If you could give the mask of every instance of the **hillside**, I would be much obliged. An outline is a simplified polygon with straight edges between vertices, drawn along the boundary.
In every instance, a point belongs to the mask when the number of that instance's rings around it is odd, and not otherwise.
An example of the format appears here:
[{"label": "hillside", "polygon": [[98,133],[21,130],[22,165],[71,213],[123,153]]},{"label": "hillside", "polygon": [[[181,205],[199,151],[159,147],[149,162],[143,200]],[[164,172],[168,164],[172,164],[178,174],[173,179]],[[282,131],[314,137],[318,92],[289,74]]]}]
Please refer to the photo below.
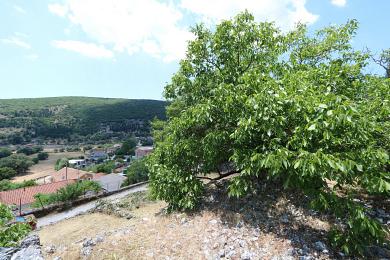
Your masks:
[{"label": "hillside", "polygon": [[0,141],[4,144],[11,143],[15,144],[35,138],[48,139],[62,138],[73,139],[77,136],[87,136],[98,132],[109,133],[134,133],[138,135],[147,135],[148,131],[149,121],[155,117],[165,119],[165,108],[166,102],[153,100],[139,100],[108,98],[80,97],[54,97],[52,98],[6,99],[0,100]]}]

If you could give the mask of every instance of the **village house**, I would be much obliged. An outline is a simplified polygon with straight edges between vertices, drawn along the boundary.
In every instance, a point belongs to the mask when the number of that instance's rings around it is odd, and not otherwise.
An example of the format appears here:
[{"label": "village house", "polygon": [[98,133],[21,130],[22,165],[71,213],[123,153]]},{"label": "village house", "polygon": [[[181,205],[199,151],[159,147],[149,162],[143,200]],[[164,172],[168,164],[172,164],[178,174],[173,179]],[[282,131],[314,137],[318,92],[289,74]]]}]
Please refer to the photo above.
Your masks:
[{"label": "village house", "polygon": [[79,169],[69,168],[70,167],[65,167],[57,171],[49,174],[45,176],[38,179],[36,179],[37,183],[42,184],[57,182],[67,180],[95,180],[104,175],[106,174],[102,173],[95,173],[83,171]]},{"label": "village house", "polygon": [[26,213],[32,209],[32,205],[35,201],[34,195],[39,194],[49,194],[54,193],[61,188],[62,188],[69,184],[77,182],[74,180],[69,179],[63,181],[28,187],[13,190],[5,191],[0,192],[0,202],[7,205],[12,206],[16,206],[22,213]]},{"label": "village house", "polygon": [[140,146],[142,147],[137,147],[135,150],[135,158],[138,159],[142,158],[149,154],[153,152],[153,147],[151,146]]},{"label": "village house", "polygon": [[84,159],[72,159],[68,161],[69,165],[69,166],[79,168],[84,168],[87,164],[86,160]]},{"label": "village house", "polygon": [[119,174],[112,173],[100,177],[96,180],[101,184],[101,186],[106,192],[110,192],[115,191],[120,189],[122,185],[126,178],[126,177],[123,176]]},{"label": "village house", "polygon": [[107,159],[108,155],[106,151],[102,149],[94,149],[89,151],[89,155],[88,155],[91,160],[96,162],[97,161],[102,161],[106,159]]}]

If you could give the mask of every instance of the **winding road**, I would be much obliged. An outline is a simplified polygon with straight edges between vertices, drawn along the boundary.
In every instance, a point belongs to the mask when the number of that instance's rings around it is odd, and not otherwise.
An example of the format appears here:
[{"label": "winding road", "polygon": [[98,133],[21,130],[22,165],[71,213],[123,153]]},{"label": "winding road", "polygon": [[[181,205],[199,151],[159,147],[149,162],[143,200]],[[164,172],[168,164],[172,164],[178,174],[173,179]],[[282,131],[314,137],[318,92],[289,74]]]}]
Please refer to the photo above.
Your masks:
[{"label": "winding road", "polygon": [[[62,212],[57,213],[53,213],[40,218],[38,218],[37,224],[37,228],[43,227],[52,224],[56,223],[65,219],[71,218],[86,212],[94,208],[96,205],[97,200],[94,200]],[[147,184],[142,184],[144,185],[137,186],[133,188],[105,197],[104,199],[114,201],[121,198],[125,197],[126,195],[140,191],[144,191],[147,190]]]}]

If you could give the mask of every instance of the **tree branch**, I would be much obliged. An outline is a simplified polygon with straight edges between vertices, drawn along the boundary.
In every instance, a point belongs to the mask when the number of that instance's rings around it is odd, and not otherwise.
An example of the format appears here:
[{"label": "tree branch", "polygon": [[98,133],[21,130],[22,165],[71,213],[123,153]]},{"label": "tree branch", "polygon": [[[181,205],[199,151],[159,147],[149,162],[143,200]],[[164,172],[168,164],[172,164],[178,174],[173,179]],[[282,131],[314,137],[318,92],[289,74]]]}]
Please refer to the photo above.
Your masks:
[{"label": "tree branch", "polygon": [[209,180],[215,182],[213,181],[217,181],[234,174],[239,173],[241,172],[239,171],[236,170],[229,172],[222,174],[221,174],[217,177],[216,178],[212,178],[204,176],[197,176],[196,178],[200,179],[204,179]]}]

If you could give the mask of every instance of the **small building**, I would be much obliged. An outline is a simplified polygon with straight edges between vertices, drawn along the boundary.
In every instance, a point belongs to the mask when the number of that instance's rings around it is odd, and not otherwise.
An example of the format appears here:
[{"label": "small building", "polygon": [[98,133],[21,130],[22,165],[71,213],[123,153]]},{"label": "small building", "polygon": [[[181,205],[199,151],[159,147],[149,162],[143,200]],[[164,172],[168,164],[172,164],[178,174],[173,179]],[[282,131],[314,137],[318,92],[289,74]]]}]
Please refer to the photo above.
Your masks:
[{"label": "small building", "polygon": [[79,169],[69,168],[70,167],[65,167],[60,170],[49,175],[51,178],[51,182],[57,182],[67,180],[94,180],[98,177],[99,177],[105,174],[99,173],[95,173],[83,171]]},{"label": "small building", "polygon": [[151,146],[140,146],[142,147],[137,147],[135,151],[135,158],[138,159],[142,158],[149,154],[153,152],[153,147]]},{"label": "small building", "polygon": [[86,166],[86,160],[84,159],[73,159],[69,160],[69,166],[78,168],[82,168]]},{"label": "small building", "polygon": [[115,191],[120,189],[122,185],[126,178],[126,177],[123,176],[119,174],[111,173],[97,178],[97,180],[101,185],[101,186],[105,191],[110,192]]},{"label": "small building", "polygon": [[23,212],[27,212],[32,209],[31,204],[35,202],[34,196],[37,194],[49,194],[54,193],[58,190],[68,185],[77,182],[74,180],[66,180],[57,182],[40,185],[28,187],[12,190],[0,192],[0,202],[7,205],[11,206],[15,206],[19,208]]},{"label": "small building", "polygon": [[89,158],[93,161],[99,161],[107,159],[108,155],[105,150],[96,149],[89,151]]}]

